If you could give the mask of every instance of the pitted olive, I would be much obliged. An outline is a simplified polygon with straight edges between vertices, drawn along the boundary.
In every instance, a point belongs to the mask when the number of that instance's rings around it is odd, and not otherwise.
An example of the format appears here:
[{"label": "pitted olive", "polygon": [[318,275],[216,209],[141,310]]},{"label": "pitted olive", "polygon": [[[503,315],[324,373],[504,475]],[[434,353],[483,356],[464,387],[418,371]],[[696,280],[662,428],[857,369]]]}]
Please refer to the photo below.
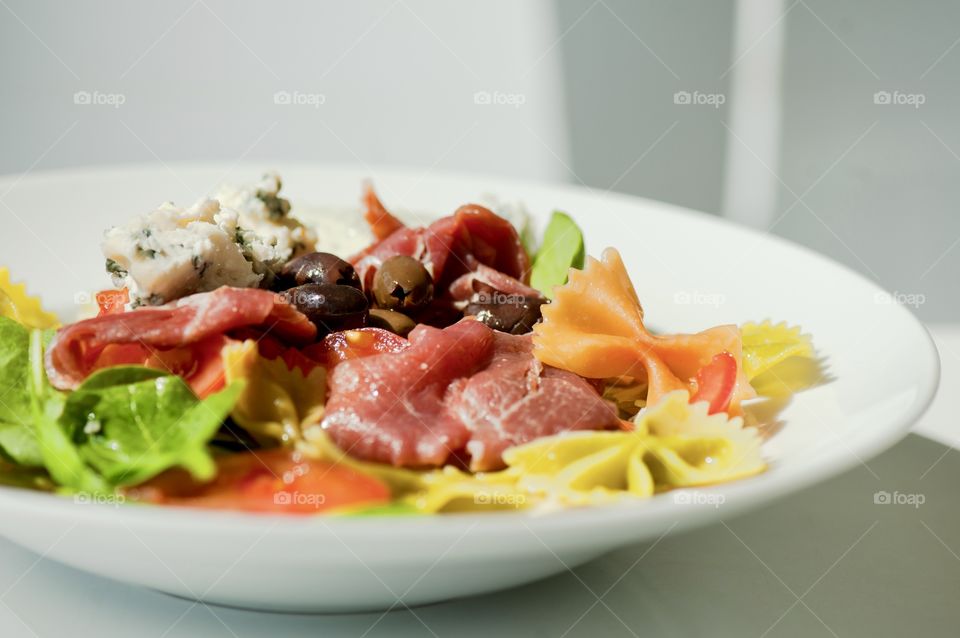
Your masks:
[{"label": "pitted olive", "polygon": [[394,333],[400,336],[406,337],[413,328],[417,325],[415,321],[409,317],[401,313],[395,311],[377,308],[369,310],[368,323],[369,326],[383,329]]},{"label": "pitted olive", "polygon": [[310,283],[315,284],[325,284],[350,286],[359,289],[362,287],[359,278],[352,265],[333,254],[321,252],[313,252],[298,257],[286,263],[281,270],[275,282],[275,288],[282,290]]},{"label": "pitted olive", "polygon": [[320,333],[325,333],[360,328],[366,326],[368,305],[367,299],[360,290],[351,286],[327,284],[314,284],[310,283],[291,288],[281,293],[288,303],[293,305],[317,326]]},{"label": "pitted olive", "polygon": [[489,289],[475,293],[465,310],[465,314],[474,316],[489,327],[504,332],[515,334],[525,334],[531,331],[533,327],[541,318],[541,306],[545,303],[545,299],[538,297],[510,294]]},{"label": "pitted olive", "polygon": [[411,257],[401,255],[386,259],[375,274],[373,285],[373,296],[379,308],[403,312],[411,311],[425,306],[432,300],[434,287],[432,278],[424,266],[417,260]]}]

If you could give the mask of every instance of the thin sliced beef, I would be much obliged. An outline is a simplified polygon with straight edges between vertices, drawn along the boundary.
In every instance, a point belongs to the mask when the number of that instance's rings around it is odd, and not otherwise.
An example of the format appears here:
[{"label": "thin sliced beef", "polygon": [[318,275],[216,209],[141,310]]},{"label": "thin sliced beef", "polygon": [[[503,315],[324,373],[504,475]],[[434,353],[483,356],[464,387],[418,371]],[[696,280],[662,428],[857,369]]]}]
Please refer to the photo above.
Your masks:
[{"label": "thin sliced beef", "polygon": [[467,444],[468,430],[445,408],[444,397],[451,381],[473,374],[489,359],[493,343],[492,331],[477,322],[463,322],[442,330],[420,325],[409,334],[410,347],[403,351],[344,361],[335,367],[329,379],[329,394],[323,426],[341,448],[356,457],[404,466],[435,466],[444,464],[450,455]]},{"label": "thin sliced beef", "polygon": [[369,206],[367,217],[378,240],[350,259],[365,285],[369,284],[380,265],[385,259],[398,255],[411,256],[423,262],[433,277],[438,290],[442,291],[460,275],[475,270],[481,263],[523,282],[528,275],[529,258],[514,227],[509,222],[483,207],[475,204],[462,205],[452,216],[442,218],[425,227],[415,228],[400,226],[384,238],[383,231],[395,225],[395,218],[388,219]]},{"label": "thin sliced beef", "polygon": [[46,353],[46,367],[51,383],[58,389],[73,389],[104,363],[102,355],[109,348],[114,351],[122,348],[124,360],[128,362],[141,358],[146,361],[161,351],[187,346],[230,331],[251,328],[268,333],[287,343],[300,344],[312,342],[316,336],[316,328],[305,316],[274,293],[264,290],[223,287],[210,292],[194,294],[163,306],[140,308],[129,312],[105,315],[68,325],[57,332]]},{"label": "thin sliced beef", "polygon": [[501,453],[507,447],[566,430],[611,428],[619,424],[615,413],[590,384],[573,374],[541,366],[533,356],[531,338],[497,333],[477,321],[466,320],[442,330],[419,325],[410,335],[410,347],[402,352],[385,354],[339,363],[331,375],[327,414],[322,425],[340,447],[359,458],[413,467],[438,466],[469,455],[472,470],[492,470],[502,467]]},{"label": "thin sliced beef", "polygon": [[592,385],[573,373],[542,365],[532,354],[532,340],[530,336],[521,336],[495,332],[493,355],[489,364],[481,371],[469,378],[455,383],[446,399],[447,406],[470,431],[470,438],[465,448],[473,471],[502,468],[501,453],[509,447],[563,431],[604,429],[617,427],[619,422],[614,409],[602,399]]},{"label": "thin sliced beef", "polygon": [[541,293],[515,278],[480,263],[476,270],[467,273],[459,277],[451,283],[447,293],[455,301],[468,301],[477,292],[483,289],[481,285],[486,286],[492,289],[505,294],[536,298],[542,297]]}]

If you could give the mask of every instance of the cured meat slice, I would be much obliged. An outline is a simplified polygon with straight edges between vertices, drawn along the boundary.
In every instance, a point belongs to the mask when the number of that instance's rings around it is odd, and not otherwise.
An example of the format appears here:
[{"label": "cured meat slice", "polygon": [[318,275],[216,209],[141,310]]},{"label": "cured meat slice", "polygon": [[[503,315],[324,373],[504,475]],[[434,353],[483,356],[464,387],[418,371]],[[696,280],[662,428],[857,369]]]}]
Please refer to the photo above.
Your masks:
[{"label": "cured meat slice", "polygon": [[334,368],[329,380],[330,393],[322,426],[343,450],[355,457],[389,463],[398,466],[439,466],[467,443],[468,431],[445,407],[444,398],[447,388],[453,380],[471,375],[488,360],[493,344],[493,332],[478,322],[466,321],[442,330],[420,325],[409,334],[410,347],[404,351],[344,361]]},{"label": "cured meat slice", "polygon": [[468,428],[471,436],[465,448],[473,471],[493,470],[503,467],[501,454],[509,447],[564,431],[618,428],[619,420],[613,408],[602,399],[591,384],[573,373],[545,366],[532,356],[532,337],[495,332],[492,360],[484,369],[463,382],[456,384],[447,398],[447,406]]},{"label": "cured meat slice", "polygon": [[504,294],[535,298],[541,298],[541,293],[515,278],[480,263],[475,270],[459,277],[451,283],[448,291],[449,297],[455,301],[468,301],[478,289],[477,284],[482,284]]},{"label": "cured meat slice", "polygon": [[[414,228],[402,226],[395,229],[390,235],[378,240],[350,259],[363,282],[368,284],[384,259],[398,255],[411,256],[423,262],[433,277],[438,290],[443,290],[460,275],[477,269],[481,263],[523,282],[528,278],[529,259],[516,230],[509,222],[480,205],[468,204],[459,208],[453,215],[437,220],[426,227]],[[378,236],[382,227],[390,227],[378,218],[371,224]]]},{"label": "cured meat slice", "polygon": [[102,356],[107,349],[123,351],[122,360],[128,362],[139,360],[146,362],[158,352],[190,345],[235,329],[256,328],[288,343],[299,344],[312,342],[316,336],[316,328],[305,316],[274,293],[264,290],[223,287],[211,292],[194,294],[163,306],[141,308],[128,312],[100,316],[68,325],[57,332],[46,353],[46,370],[52,385],[59,389],[73,389],[103,364]]},{"label": "cured meat slice", "polygon": [[410,333],[410,347],[402,351],[345,361],[335,366],[330,379],[330,392],[323,427],[340,447],[355,457],[409,467],[437,466],[469,456],[471,470],[490,470],[502,467],[501,453],[508,447],[562,431],[581,429],[603,429],[619,426],[616,414],[589,383],[575,374],[543,366],[532,355],[532,338],[497,333],[479,322],[465,320],[443,330],[420,326]]},{"label": "cured meat slice", "polygon": [[406,226],[402,222],[387,211],[377,196],[371,184],[366,184],[364,192],[363,201],[365,208],[364,217],[374,235],[378,241],[385,239],[398,230]]}]

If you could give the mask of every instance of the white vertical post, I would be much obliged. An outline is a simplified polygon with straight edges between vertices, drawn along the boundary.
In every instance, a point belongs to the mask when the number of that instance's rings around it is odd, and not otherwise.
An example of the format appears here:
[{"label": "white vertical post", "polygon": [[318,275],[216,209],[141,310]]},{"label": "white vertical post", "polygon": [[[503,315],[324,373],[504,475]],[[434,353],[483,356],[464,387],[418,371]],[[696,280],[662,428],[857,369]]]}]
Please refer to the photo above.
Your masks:
[{"label": "white vertical post", "polygon": [[782,59],[787,8],[785,0],[736,0],[733,54],[730,67],[725,74],[729,76],[729,113],[723,195],[723,213],[725,217],[752,226],[765,229],[772,223],[776,211],[780,182],[778,177],[781,134],[782,83]]}]

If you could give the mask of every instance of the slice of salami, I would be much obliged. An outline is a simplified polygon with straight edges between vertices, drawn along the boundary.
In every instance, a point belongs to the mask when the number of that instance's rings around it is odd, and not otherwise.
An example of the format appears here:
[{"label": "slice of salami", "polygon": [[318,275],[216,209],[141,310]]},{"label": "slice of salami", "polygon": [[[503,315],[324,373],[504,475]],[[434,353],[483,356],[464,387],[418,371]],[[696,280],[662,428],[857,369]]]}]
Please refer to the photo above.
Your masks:
[{"label": "slice of salami", "polygon": [[210,292],[194,294],[163,306],[141,308],[124,313],[104,315],[68,325],[58,331],[46,353],[46,370],[52,385],[59,389],[73,389],[98,368],[99,357],[108,346],[126,345],[126,350],[138,350],[137,357],[128,351],[126,360],[131,361],[142,355],[144,362],[158,352],[185,346],[240,328],[255,328],[292,344],[312,343],[316,336],[316,328],[305,316],[274,293],[266,290],[223,287]]}]

